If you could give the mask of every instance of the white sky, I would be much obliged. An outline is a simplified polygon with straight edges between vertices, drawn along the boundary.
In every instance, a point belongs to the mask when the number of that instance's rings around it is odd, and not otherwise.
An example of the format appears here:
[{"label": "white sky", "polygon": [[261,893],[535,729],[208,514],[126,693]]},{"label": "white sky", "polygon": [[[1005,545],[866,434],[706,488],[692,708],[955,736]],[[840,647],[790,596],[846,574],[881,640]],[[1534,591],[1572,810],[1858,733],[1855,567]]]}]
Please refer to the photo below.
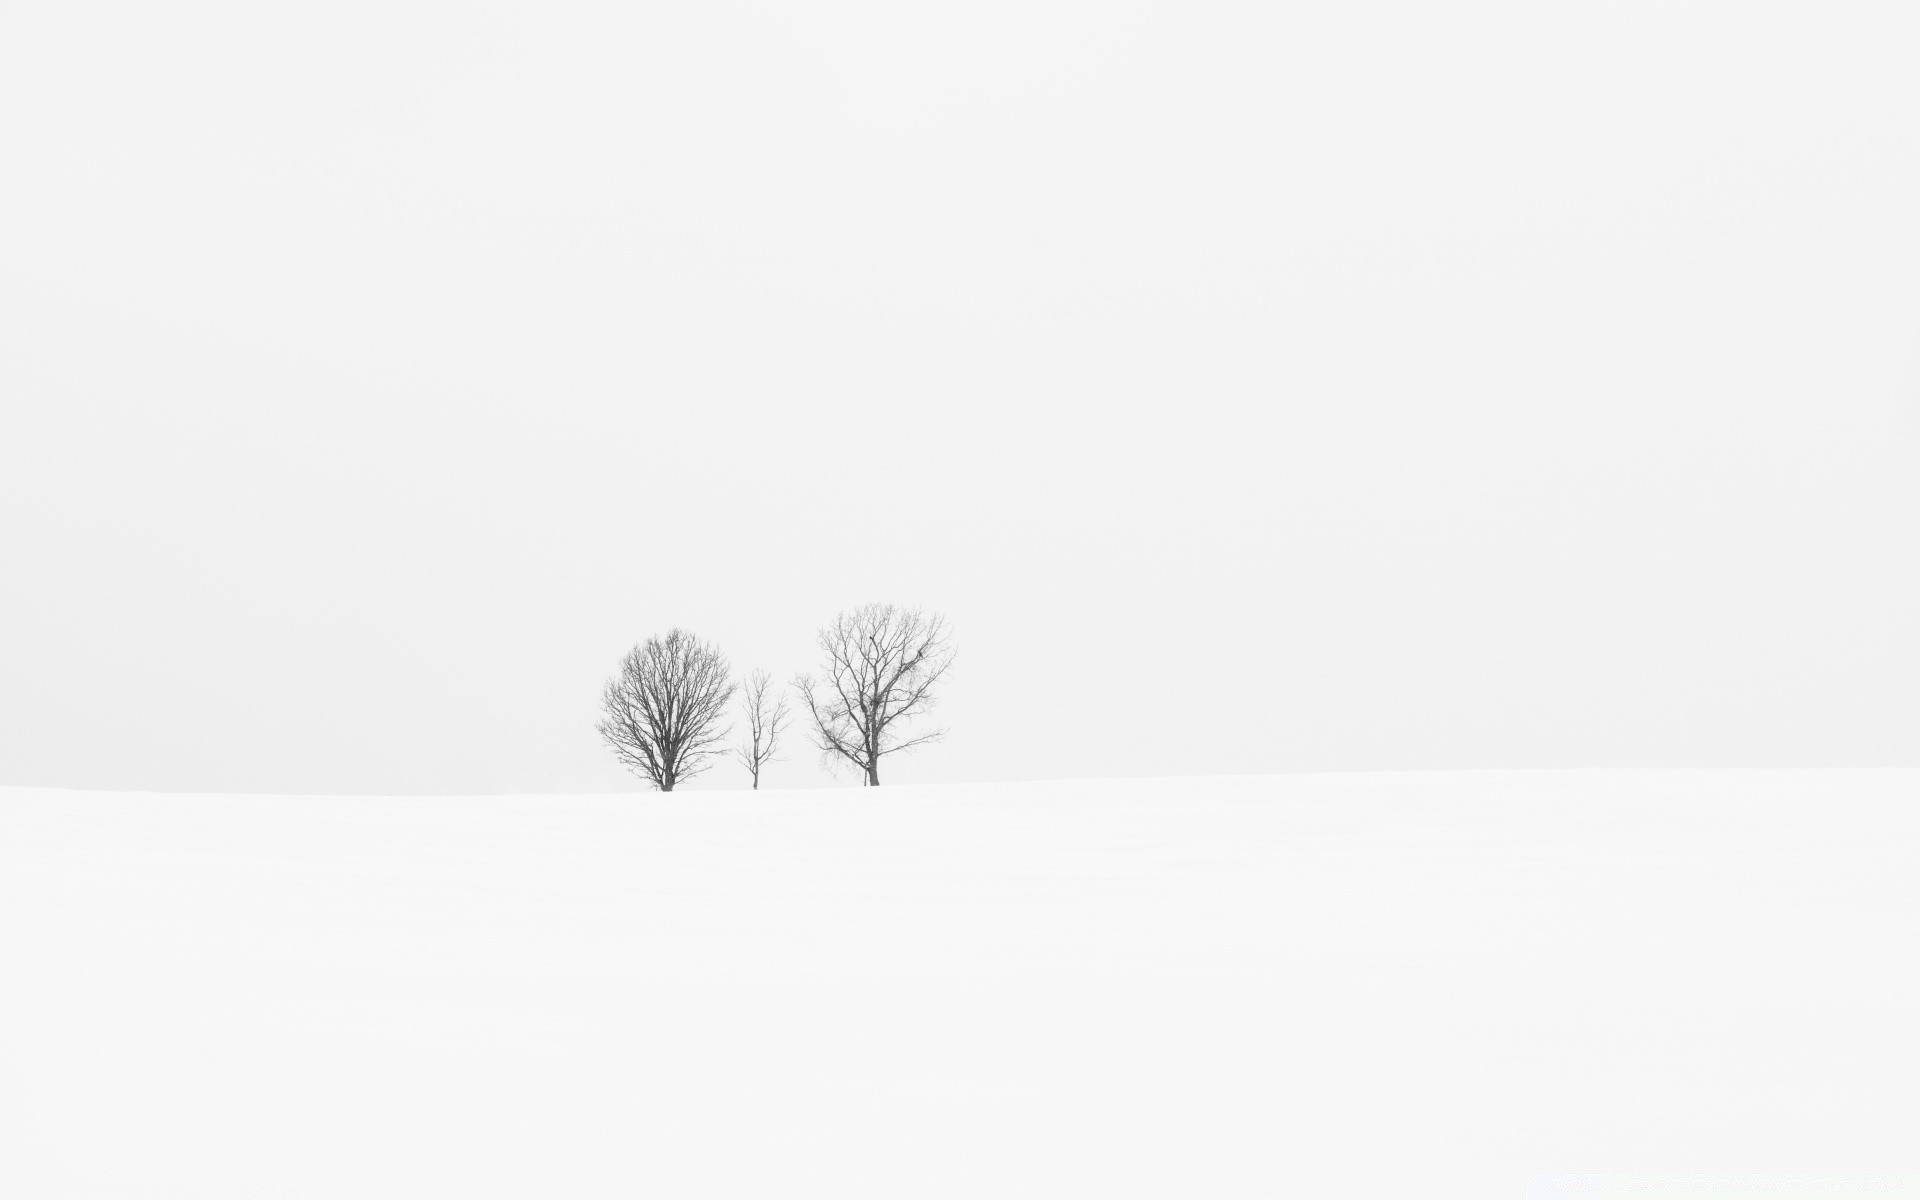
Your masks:
[{"label": "white sky", "polygon": [[[176,789],[435,791],[634,788],[593,735],[597,691],[628,644],[679,623],[782,677],[811,665],[811,631],[838,608],[880,598],[944,610],[962,640],[945,745],[887,768],[890,781],[1445,766],[1920,764],[1920,17],[1909,3],[967,3],[12,3],[0,28],[0,783]],[[798,744],[769,786],[827,781]]]}]

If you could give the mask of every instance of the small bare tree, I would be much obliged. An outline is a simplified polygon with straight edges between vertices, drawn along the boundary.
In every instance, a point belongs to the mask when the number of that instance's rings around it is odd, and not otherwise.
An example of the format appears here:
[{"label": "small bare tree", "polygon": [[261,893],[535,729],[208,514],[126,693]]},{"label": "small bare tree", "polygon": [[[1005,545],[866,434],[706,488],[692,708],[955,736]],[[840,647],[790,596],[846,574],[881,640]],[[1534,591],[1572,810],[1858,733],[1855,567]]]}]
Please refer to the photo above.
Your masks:
[{"label": "small bare tree", "polygon": [[862,772],[865,786],[879,786],[879,761],[886,755],[937,740],[947,731],[938,729],[909,734],[904,725],[934,706],[934,690],[951,668],[954,652],[945,618],[891,605],[870,604],[842,613],[817,636],[824,659],[821,679],[806,674],[795,679],[811,719],[815,743],[829,763],[842,758]]},{"label": "small bare tree", "polygon": [[718,648],[677,627],[662,638],[653,636],[631,650],[603,691],[604,714],[597,728],[622,765],[651,781],[661,792],[671,792],[676,785],[704,771],[730,731],[719,726],[734,689],[730,666]]},{"label": "small bare tree", "polygon": [[751,774],[753,790],[758,790],[760,774],[763,766],[774,760],[780,735],[789,720],[788,702],[784,696],[770,693],[771,677],[763,670],[757,670],[748,677],[741,690],[746,723],[747,743],[735,750],[736,757]]}]

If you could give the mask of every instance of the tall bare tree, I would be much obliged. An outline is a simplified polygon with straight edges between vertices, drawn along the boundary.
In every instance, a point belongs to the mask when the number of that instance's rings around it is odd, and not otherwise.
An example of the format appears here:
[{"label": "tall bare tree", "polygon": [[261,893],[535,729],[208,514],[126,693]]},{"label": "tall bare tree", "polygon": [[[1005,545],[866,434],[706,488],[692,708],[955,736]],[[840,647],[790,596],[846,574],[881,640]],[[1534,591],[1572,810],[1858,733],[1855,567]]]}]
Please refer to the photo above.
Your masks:
[{"label": "tall bare tree", "polygon": [[789,711],[786,697],[771,692],[771,677],[763,670],[756,670],[746,680],[741,689],[742,704],[746,720],[746,743],[735,750],[735,756],[751,773],[753,790],[758,790],[760,773],[765,764],[775,760],[780,735],[788,722]]},{"label": "tall bare tree", "polygon": [[886,755],[937,740],[947,731],[939,729],[910,732],[904,726],[934,706],[934,690],[951,668],[954,652],[945,618],[887,604],[870,604],[842,613],[819,632],[818,643],[824,657],[820,678],[805,674],[795,679],[811,719],[814,741],[829,762],[842,758],[861,771],[866,786],[879,786],[879,761]]},{"label": "tall bare tree", "polygon": [[677,627],[662,638],[656,636],[633,648],[623,659],[618,672],[605,686],[599,732],[622,764],[664,792],[706,770],[730,731],[719,725],[734,691],[730,666],[718,648]]}]

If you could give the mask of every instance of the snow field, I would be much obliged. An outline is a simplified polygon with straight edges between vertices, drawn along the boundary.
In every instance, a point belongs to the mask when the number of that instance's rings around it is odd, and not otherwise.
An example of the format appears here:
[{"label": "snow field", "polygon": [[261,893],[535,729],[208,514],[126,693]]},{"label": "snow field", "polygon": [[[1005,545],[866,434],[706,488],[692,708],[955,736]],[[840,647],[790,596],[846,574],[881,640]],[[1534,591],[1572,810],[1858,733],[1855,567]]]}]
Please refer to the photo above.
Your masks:
[{"label": "snow field", "polygon": [[[1454,1197],[1616,1196],[1559,1177],[1704,1172],[1827,1178],[1914,1170],[1920,1086],[1920,771],[1539,772],[1217,778],[673,795],[348,798],[0,792],[0,1194],[27,1197]],[[1895,1188],[1804,1194],[1914,1196]]]}]

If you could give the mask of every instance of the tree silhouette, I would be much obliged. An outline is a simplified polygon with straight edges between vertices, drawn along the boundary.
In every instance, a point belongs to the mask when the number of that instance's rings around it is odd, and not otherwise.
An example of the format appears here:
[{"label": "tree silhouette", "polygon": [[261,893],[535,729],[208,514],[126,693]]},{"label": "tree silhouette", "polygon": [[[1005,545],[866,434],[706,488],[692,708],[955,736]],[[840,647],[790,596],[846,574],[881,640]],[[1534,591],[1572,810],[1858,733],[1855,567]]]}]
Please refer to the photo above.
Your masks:
[{"label": "tree silhouette", "polygon": [[652,782],[663,793],[706,770],[730,731],[718,725],[734,690],[730,666],[718,648],[677,627],[663,637],[651,637],[628,652],[602,694],[604,714],[597,729],[623,766]]},{"label": "tree silhouette", "polygon": [[840,614],[818,633],[818,644],[825,657],[819,678],[804,674],[795,680],[811,718],[813,740],[829,763],[842,758],[861,771],[865,786],[879,786],[879,765],[883,757],[940,739],[945,729],[910,732],[904,726],[934,706],[934,690],[951,668],[954,652],[945,618],[887,604],[868,604]]}]

